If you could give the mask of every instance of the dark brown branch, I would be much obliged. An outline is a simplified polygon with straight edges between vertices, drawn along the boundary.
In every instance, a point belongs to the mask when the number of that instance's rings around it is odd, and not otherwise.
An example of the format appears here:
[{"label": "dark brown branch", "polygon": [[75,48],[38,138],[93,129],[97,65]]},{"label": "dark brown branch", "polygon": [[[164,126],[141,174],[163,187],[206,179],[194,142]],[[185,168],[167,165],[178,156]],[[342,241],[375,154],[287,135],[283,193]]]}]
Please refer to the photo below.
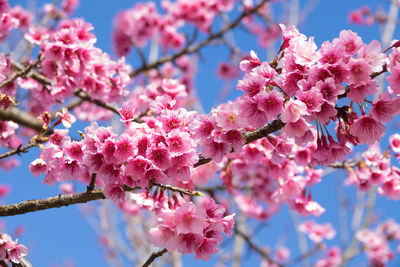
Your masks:
[{"label": "dark brown branch", "polygon": [[91,179],[90,183],[87,187],[86,193],[87,192],[92,192],[94,190],[95,186],[96,177],[96,173],[93,173],[91,177]]},{"label": "dark brown branch", "polygon": [[270,134],[280,130],[281,129],[285,126],[285,122],[284,124],[280,119],[276,119],[269,124],[265,126],[254,131],[250,131],[243,134],[243,136],[245,140],[245,144],[247,144],[267,136]]},{"label": "dark brown branch", "polygon": [[160,257],[167,252],[167,249],[165,248],[163,249],[162,249],[156,252],[153,252],[150,256],[142,266],[142,267],[146,267],[150,266],[153,261],[157,258]]},{"label": "dark brown branch", "polygon": [[141,73],[149,70],[157,68],[161,65],[168,62],[172,62],[183,55],[195,53],[199,51],[199,50],[212,42],[221,38],[227,32],[237,27],[240,23],[245,17],[255,13],[266,3],[270,0],[263,0],[258,4],[253,7],[253,8],[246,10],[238,17],[231,23],[227,25],[219,31],[213,34],[210,34],[207,39],[202,41],[197,44],[190,46],[190,45],[184,48],[180,51],[174,54],[165,56],[160,59],[159,60],[149,64],[143,65],[139,68],[133,71],[130,75],[132,77],[136,76]]},{"label": "dark brown branch", "polygon": [[79,193],[75,194],[61,195],[55,197],[51,197],[46,199],[32,200],[24,201],[16,204],[4,205],[0,205],[0,217],[7,216],[12,216],[37,211],[53,208],[57,208],[74,204],[85,203],[93,200],[104,199],[106,198],[102,189],[98,189],[90,192]]}]

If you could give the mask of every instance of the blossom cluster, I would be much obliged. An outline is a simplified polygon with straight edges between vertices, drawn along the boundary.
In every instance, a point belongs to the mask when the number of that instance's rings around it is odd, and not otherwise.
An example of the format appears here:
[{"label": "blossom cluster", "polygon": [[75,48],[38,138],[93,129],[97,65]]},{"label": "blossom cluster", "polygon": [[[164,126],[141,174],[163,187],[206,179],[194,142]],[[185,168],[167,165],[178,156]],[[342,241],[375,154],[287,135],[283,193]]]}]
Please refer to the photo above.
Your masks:
[{"label": "blossom cluster", "polygon": [[32,21],[32,15],[20,6],[16,6],[11,8],[7,0],[1,0],[0,3],[0,41],[3,41],[9,36],[10,32],[14,29],[26,30],[31,25]]},{"label": "blossom cluster", "polygon": [[[314,169],[307,166],[311,157],[313,146],[303,147],[296,146],[293,141],[285,136],[275,137],[271,135],[266,139],[258,140],[243,147],[241,153],[234,153],[229,155],[228,164],[221,173],[221,177],[229,192],[235,196],[234,200],[240,209],[248,216],[252,218],[265,219],[277,212],[283,203],[288,203],[290,208],[296,211],[303,216],[308,216],[310,215],[319,216],[326,210],[313,200],[311,194],[307,195],[306,188],[320,182],[322,174],[322,169]],[[268,208],[264,205],[268,204]]]},{"label": "blossom cluster", "polygon": [[8,234],[4,233],[5,234],[0,234],[0,260],[3,260],[10,261],[17,264],[20,263],[22,257],[26,256],[27,254],[27,248],[23,245],[18,243],[18,240],[13,241],[11,237]]},{"label": "blossom cluster", "polygon": [[151,240],[154,245],[167,248],[169,252],[176,250],[183,254],[196,254],[196,259],[201,259],[205,261],[209,260],[212,255],[218,251],[217,246],[221,243],[223,238],[221,234],[224,232],[230,236],[232,233],[234,222],[234,214],[224,216],[226,210],[223,205],[216,204],[214,200],[210,198],[203,198],[197,206],[190,202],[185,202],[174,209],[162,209],[159,215],[156,227],[150,229]]},{"label": "blossom cluster", "polygon": [[386,266],[387,261],[393,259],[394,254],[391,250],[389,245],[389,241],[394,240],[400,240],[400,225],[393,220],[389,220],[377,226],[375,230],[366,229],[362,229],[357,232],[356,236],[359,241],[365,246],[364,250],[368,258],[371,265],[380,266]]},{"label": "blossom cluster", "polygon": [[[382,153],[380,149],[377,145],[369,146],[369,149],[362,154],[362,160],[354,167],[347,167],[348,171],[348,176],[346,180],[346,184],[351,185],[358,185],[359,190],[366,191],[370,189],[374,186],[378,186],[377,191],[380,195],[385,195],[390,199],[398,200],[400,197],[400,191],[399,187],[400,183],[400,172],[399,168],[391,164],[390,152],[388,149]],[[400,139],[399,134],[395,134],[389,137],[390,143],[390,150],[394,152],[396,156],[399,151]]]},{"label": "blossom cluster", "polygon": [[89,94],[92,99],[104,101],[109,103],[121,101],[123,97],[127,95],[126,87],[130,83],[130,79],[129,75],[130,69],[125,63],[123,59],[116,61],[111,60],[109,55],[94,46],[96,39],[94,35],[90,32],[93,28],[92,25],[80,19],[71,19],[60,22],[57,29],[53,31],[47,29],[31,27],[28,33],[25,34],[25,39],[34,44],[39,45],[41,49],[41,72],[51,83],[49,88],[39,82],[32,79],[25,81],[21,81],[20,87],[28,89],[32,91],[31,100],[29,104],[32,112],[38,115],[46,110],[50,110],[56,101],[61,101],[81,91]]},{"label": "blossom cluster", "polygon": [[156,6],[153,2],[136,4],[132,9],[125,10],[119,13],[116,18],[114,24],[114,45],[116,53],[120,56],[127,55],[134,46],[142,47],[156,34],[160,36],[159,43],[164,50],[182,48],[186,41],[185,35],[178,30],[188,23],[193,24],[199,29],[205,32],[209,31],[212,24],[218,14],[232,10],[236,0],[221,1],[213,0],[197,0],[195,1],[181,0],[174,2],[164,0],[161,5],[165,13],[158,14]]},{"label": "blossom cluster", "polygon": [[300,224],[298,228],[299,230],[300,231],[308,235],[309,238],[315,243],[320,243],[324,239],[330,240],[334,237],[336,233],[333,227],[330,223],[322,224],[315,223],[313,220],[309,220]]}]

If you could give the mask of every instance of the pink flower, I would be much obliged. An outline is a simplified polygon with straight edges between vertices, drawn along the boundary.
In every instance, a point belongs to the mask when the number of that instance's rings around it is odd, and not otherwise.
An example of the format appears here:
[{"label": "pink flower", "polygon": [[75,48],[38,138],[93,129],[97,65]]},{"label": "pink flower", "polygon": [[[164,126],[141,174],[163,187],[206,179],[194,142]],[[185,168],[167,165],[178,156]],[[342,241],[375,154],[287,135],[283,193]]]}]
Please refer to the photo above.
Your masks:
[{"label": "pink flower", "polygon": [[400,94],[400,70],[399,68],[395,68],[391,70],[391,74],[387,77],[388,82],[389,80],[390,87],[393,91],[396,94]]},{"label": "pink flower", "polygon": [[264,111],[260,109],[257,102],[251,98],[245,95],[240,98],[240,104],[239,111],[240,109],[240,114],[246,117],[248,121],[250,126],[257,128],[261,127],[266,124],[268,120],[267,115]]},{"label": "pink flower", "polygon": [[236,78],[239,76],[239,71],[238,67],[229,63],[223,62],[222,62],[218,64],[217,75],[219,78],[228,80]]},{"label": "pink flower", "polygon": [[319,89],[315,87],[310,88],[312,89],[306,91],[300,90],[296,93],[296,98],[300,100],[302,102],[307,105],[307,111],[310,113],[315,112],[319,112],[323,103],[323,97]]},{"label": "pink flower", "polygon": [[368,62],[364,59],[359,59],[351,58],[349,64],[348,63],[349,75],[346,81],[350,84],[366,84],[370,82],[370,76],[372,72],[371,68]]},{"label": "pink flower", "polygon": [[190,150],[192,149],[192,139],[188,133],[179,131],[177,128],[176,130],[172,130],[169,134],[169,136],[166,140],[166,142],[168,146],[168,150],[176,154],[182,154],[186,153]]},{"label": "pink flower", "polygon": [[0,198],[7,196],[10,192],[11,191],[11,187],[10,186],[5,184],[1,184],[0,187]]},{"label": "pink flower", "polygon": [[400,153],[400,134],[396,133],[396,134],[391,135],[389,139],[390,147],[394,152],[399,153]]},{"label": "pink flower", "polygon": [[20,244],[15,243],[17,242],[11,242],[14,244],[9,243],[7,251],[8,258],[14,263],[15,263],[19,264],[21,260],[21,257],[23,257],[27,255],[27,249],[24,245]]},{"label": "pink flower", "polygon": [[298,100],[293,100],[291,99],[290,101],[286,103],[285,108],[282,114],[281,119],[284,123],[289,123],[298,121],[299,119],[305,115],[308,115],[307,108],[307,106],[302,102]]},{"label": "pink flower", "polygon": [[229,144],[225,142],[221,142],[214,140],[211,138],[206,140],[203,144],[202,155],[206,158],[211,158],[218,163],[222,161],[224,155],[228,153],[229,151]]},{"label": "pink flower", "polygon": [[366,115],[363,115],[354,122],[350,127],[350,134],[358,138],[359,142],[363,142],[367,144],[372,144],[380,140],[381,136],[383,135],[385,130],[385,126],[374,118],[370,116]]},{"label": "pink flower", "polygon": [[151,147],[147,154],[148,157],[154,164],[155,165],[162,170],[166,170],[169,167],[170,163],[170,156],[167,150],[167,149],[161,147],[155,148],[157,147]]},{"label": "pink flower", "polygon": [[306,41],[306,37],[302,35],[300,37],[294,38],[290,40],[290,45],[293,50],[293,52],[295,59],[295,63],[301,65],[311,65],[317,61],[318,59],[317,47],[314,41],[314,37],[309,37],[308,41]]},{"label": "pink flower", "polygon": [[288,137],[302,137],[310,128],[311,130],[311,124],[307,123],[303,118],[301,118],[297,120],[297,121],[285,124],[284,131]]},{"label": "pink flower", "polygon": [[75,160],[82,161],[83,155],[84,155],[83,146],[83,142],[77,142],[73,141],[75,142],[69,142],[64,145],[64,150],[67,155],[72,159]]},{"label": "pink flower", "polygon": [[114,157],[116,158],[117,162],[118,163],[122,163],[127,161],[130,157],[134,156],[134,150],[136,146],[137,141],[128,135],[123,133],[115,143],[115,148]]},{"label": "pink flower", "polygon": [[283,103],[284,99],[283,95],[275,90],[271,90],[273,91],[267,93],[263,91],[264,92],[262,92],[256,96],[256,100],[258,109],[264,111],[267,118],[267,122],[269,122],[275,120],[282,111],[283,109]]},{"label": "pink flower", "polygon": [[151,240],[154,245],[159,247],[163,247],[167,248],[168,251],[172,251],[176,249],[178,245],[178,237],[177,232],[173,229],[170,228],[163,225],[158,225],[158,226],[149,230],[150,236],[151,236]]},{"label": "pink flower", "polygon": [[214,130],[216,126],[215,123],[214,118],[208,115],[200,115],[195,119],[191,125],[191,127],[195,137],[201,139],[205,139],[211,136],[212,131]]},{"label": "pink flower", "polygon": [[323,81],[318,81],[316,84],[316,88],[319,89],[319,90],[322,95],[324,100],[333,105],[335,105],[338,100],[338,95],[340,95],[344,93],[345,92],[344,87],[340,84],[336,84],[334,79],[332,78],[327,78]]},{"label": "pink flower", "polygon": [[363,44],[362,39],[355,33],[350,30],[342,30],[340,33],[339,38],[334,40],[333,43],[334,45],[338,45],[342,47],[343,47],[344,52],[345,56],[350,57],[356,54],[362,46]]},{"label": "pink flower", "polygon": [[204,261],[208,261],[211,257],[214,254],[218,252],[217,246],[219,242],[217,240],[210,238],[204,238],[203,241],[197,249],[196,251],[196,255],[195,259],[201,259]]},{"label": "pink flower", "polygon": [[384,65],[388,60],[386,54],[382,53],[382,51],[381,46],[379,42],[375,40],[373,40],[367,45],[363,45],[359,52],[358,56],[367,60],[371,67],[372,72],[380,72],[382,69]]},{"label": "pink flower", "polygon": [[331,104],[325,101],[324,101],[322,105],[321,106],[321,110],[318,112],[316,112],[312,113],[313,117],[317,119],[319,121],[325,124],[328,124],[330,119],[331,118],[335,116],[336,116],[337,112],[336,107]]},{"label": "pink flower", "polygon": [[119,111],[119,112],[121,116],[121,122],[128,122],[134,120],[135,116],[135,115],[137,112],[137,110],[134,103],[130,101],[124,103]]},{"label": "pink flower", "polygon": [[384,92],[380,94],[378,99],[374,101],[372,105],[373,107],[371,113],[376,119],[385,123],[389,123],[393,118],[393,116],[398,115],[400,114],[400,98],[393,98],[392,94],[391,94],[387,92]]},{"label": "pink flower", "polygon": [[35,160],[30,164],[29,169],[34,176],[34,177],[38,177],[39,175],[43,173],[47,173],[48,168],[47,164],[43,159],[39,158]]},{"label": "pink flower", "polygon": [[360,103],[364,101],[366,97],[367,94],[371,95],[376,93],[378,90],[378,86],[377,88],[376,82],[371,80],[370,82],[366,84],[356,85],[351,84],[349,93],[347,95],[353,102]]},{"label": "pink flower", "polygon": [[186,234],[181,234],[180,233],[178,242],[177,251],[183,254],[195,254],[197,250],[200,246],[202,243],[204,238],[203,238],[201,234],[189,233]]},{"label": "pink flower", "polygon": [[238,90],[244,91],[250,96],[254,96],[260,92],[262,90],[266,83],[266,79],[263,77],[253,72],[249,73],[246,73],[243,79],[244,80],[239,80],[236,86]]},{"label": "pink flower", "polygon": [[128,161],[125,167],[125,174],[129,175],[130,176],[134,178],[132,179],[138,180],[144,178],[145,173],[147,169],[151,166],[151,162],[147,159],[141,156],[136,157],[129,160]]},{"label": "pink flower", "polygon": [[64,127],[68,128],[72,127],[71,126],[76,120],[75,116],[74,116],[68,112],[69,111],[65,108],[63,108],[61,112],[57,112],[56,115],[57,116],[59,116]]},{"label": "pink flower", "polygon": [[123,200],[125,196],[125,192],[123,188],[120,184],[116,183],[112,183],[110,184],[106,184],[104,188],[104,193],[107,198],[110,199],[114,201],[119,201]]},{"label": "pink flower", "polygon": [[246,72],[246,73],[251,71],[252,70],[256,67],[262,64],[258,57],[256,53],[252,50],[249,55],[249,56],[245,58],[240,62],[239,67],[242,71]]},{"label": "pink flower", "polygon": [[192,233],[199,234],[203,233],[204,223],[205,218],[204,217],[204,213],[197,209],[195,205],[189,202],[185,202],[181,207],[176,210],[175,215],[176,228],[179,233]]},{"label": "pink flower", "polygon": [[330,223],[322,224],[318,224],[316,223],[312,220],[306,222],[299,225],[299,231],[300,231],[307,234],[310,239],[315,243],[321,243],[323,239],[327,239],[329,240],[333,238],[334,237],[336,233],[333,227]]},{"label": "pink flower", "polygon": [[234,130],[246,127],[248,123],[246,117],[242,116],[240,116],[239,109],[239,104],[236,102],[230,102],[230,101],[226,103],[218,106],[217,108],[212,111],[215,115],[215,119],[218,126],[224,129],[225,131]]}]

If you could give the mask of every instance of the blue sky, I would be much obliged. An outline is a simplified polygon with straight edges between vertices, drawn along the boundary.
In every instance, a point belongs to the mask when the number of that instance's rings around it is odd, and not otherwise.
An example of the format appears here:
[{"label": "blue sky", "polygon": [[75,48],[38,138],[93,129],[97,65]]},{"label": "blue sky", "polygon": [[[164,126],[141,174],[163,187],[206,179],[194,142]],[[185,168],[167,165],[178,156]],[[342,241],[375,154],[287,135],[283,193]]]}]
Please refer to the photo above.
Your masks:
[{"label": "blue sky", "polygon": [[[26,245],[29,251],[29,258],[35,266],[52,266],[56,263],[62,263],[71,258],[77,266],[107,266],[98,243],[98,238],[89,224],[84,220],[76,206],[64,208],[55,209],[11,217],[5,219],[8,231],[12,232],[16,225],[23,224],[26,230],[25,234],[20,238],[20,242]],[[348,24],[347,20],[348,12],[366,3],[362,0],[342,1],[334,1],[320,0],[309,14],[305,23],[300,26],[300,31],[309,36],[315,36],[315,41],[319,46],[323,41],[331,40],[339,35],[340,30],[349,29],[357,32],[366,43],[374,39],[379,40],[380,33],[378,27],[362,27]],[[94,26],[94,31],[98,40],[96,46],[112,54],[112,48],[111,39],[114,16],[122,9],[132,7],[136,1],[117,0],[109,1],[87,1],[81,0],[82,2],[74,16],[83,17]],[[13,186],[11,194],[5,199],[6,203],[12,203],[35,198],[43,198],[59,194],[58,185],[51,187],[41,184],[43,177],[35,178],[28,172],[28,164],[38,156],[38,149],[34,149],[32,153],[24,154],[19,168],[10,172],[1,172],[0,183],[9,183]],[[228,55],[224,49],[212,47],[204,49],[202,53],[207,62],[200,63],[196,80],[196,87],[205,110],[209,111],[217,99],[219,89],[223,88],[223,82],[215,77],[215,72],[218,62],[227,60]],[[313,188],[313,198],[327,209],[326,213],[316,220],[319,222],[332,221],[336,226],[338,222],[336,192],[336,186],[345,176],[344,172],[337,172],[324,178],[322,183]],[[256,241],[260,244],[265,244],[273,246],[284,232],[292,227],[292,223],[287,213],[287,208],[283,208],[282,212],[270,221],[257,237]],[[256,40],[240,29],[235,31],[236,40],[243,51],[256,50],[261,60],[265,59],[266,52],[257,47]],[[398,203],[378,196],[378,202],[377,207],[382,217],[393,217],[400,221],[400,207]],[[289,241],[286,245],[293,249],[293,256],[298,255],[297,242],[293,229],[289,233]],[[201,261],[194,261],[194,256],[184,256],[185,262],[193,266],[209,266]],[[387,1],[381,0],[367,1],[373,9],[379,5],[387,6]],[[251,252],[248,265],[258,263],[258,256]],[[28,1],[18,0],[10,0],[11,5],[18,4],[25,6]],[[345,189],[348,195],[354,197],[355,189]],[[387,127],[391,133],[399,130],[391,125]],[[130,57],[129,62],[139,63],[139,59]],[[388,266],[398,266],[399,262],[393,262]],[[238,92],[234,92],[230,97],[238,96]],[[36,1],[37,5],[41,4],[46,1]],[[338,244],[337,239],[333,242],[327,244]],[[279,12],[275,17],[280,18]],[[301,1],[302,5],[307,1]]]}]

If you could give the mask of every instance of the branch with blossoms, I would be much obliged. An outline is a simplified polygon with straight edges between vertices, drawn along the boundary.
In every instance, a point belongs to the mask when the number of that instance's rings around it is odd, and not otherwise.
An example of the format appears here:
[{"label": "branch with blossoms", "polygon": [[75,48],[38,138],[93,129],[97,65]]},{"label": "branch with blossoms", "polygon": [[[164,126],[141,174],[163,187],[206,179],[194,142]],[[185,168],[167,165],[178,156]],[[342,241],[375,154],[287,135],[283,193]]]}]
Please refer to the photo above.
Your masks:
[{"label": "branch with blossoms", "polygon": [[[40,154],[28,167],[33,176],[44,175],[44,183],[48,185],[74,180],[86,186],[86,192],[76,193],[66,185],[63,189],[69,193],[53,197],[0,206],[0,216],[9,216],[103,199],[107,199],[125,214],[136,216],[152,216],[145,248],[153,246],[164,248],[151,254],[143,266],[147,266],[167,252],[194,255],[195,259],[207,261],[222,248],[221,244],[225,237],[234,234],[235,211],[250,219],[265,221],[272,217],[283,205],[302,216],[319,216],[325,211],[311,190],[322,181],[323,167],[348,170],[346,182],[361,191],[369,190],[394,199],[400,198],[399,188],[400,172],[390,161],[391,157],[398,157],[400,142],[396,134],[390,138],[390,149],[382,153],[375,147],[362,155],[362,160],[346,159],[362,144],[373,145],[382,139],[386,127],[400,112],[399,43],[394,41],[385,51],[377,40],[366,44],[355,32],[343,30],[338,37],[317,47],[313,38],[305,36],[294,26],[274,23],[268,15],[278,3],[266,0],[238,4],[234,1],[163,1],[160,14],[154,2],[140,4],[117,15],[114,26],[114,44],[117,56],[126,56],[132,49],[140,62],[137,68],[130,67],[122,57],[115,60],[95,46],[96,38],[92,31],[93,27],[82,19],[67,19],[74,6],[74,0],[64,0],[60,7],[52,5],[46,7],[45,23],[40,27],[32,24],[28,12],[18,8],[11,8],[6,0],[0,11],[1,19],[11,24],[0,28],[0,41],[8,37],[11,29],[19,29],[29,44],[23,60],[14,62],[16,55],[0,54],[0,103],[4,109],[0,114],[0,143],[10,151],[0,155],[2,166],[8,156],[27,152],[31,147],[40,146]],[[235,99],[218,105],[207,115],[193,109],[197,104],[194,80],[196,69],[195,57],[203,48],[221,43],[237,58],[238,66],[221,68],[221,77],[237,77],[240,69],[243,74],[235,87],[244,93]],[[316,266],[333,266],[345,263],[363,250],[372,265],[384,265],[390,258],[389,241],[400,239],[397,223],[390,222],[374,229],[355,229],[354,241],[342,255],[336,247],[327,249],[327,255],[317,259]],[[313,258],[325,247],[323,240],[333,239],[335,232],[330,224],[321,224],[310,220],[299,224],[298,229],[316,245],[290,261],[287,247],[266,251],[254,243],[246,233],[237,230],[235,234],[261,255],[264,264],[283,266]],[[282,37],[283,41],[272,62],[262,61],[254,51],[240,59],[240,50],[230,43],[229,34],[240,25],[267,43]],[[76,118],[92,123],[80,132],[81,140],[73,140],[69,131]],[[387,72],[390,89],[382,92],[378,88],[377,77],[384,77]],[[11,240],[0,255],[0,260],[7,260],[12,254]],[[32,129],[40,133],[23,146],[21,133],[32,136]],[[98,125],[97,120],[120,120],[111,127]],[[367,207],[366,228],[370,226],[373,210],[372,204]],[[26,60],[33,52],[36,45],[39,51],[37,61]],[[193,27],[193,35],[189,39],[184,33],[183,26]],[[237,6],[240,13],[230,22],[230,12]],[[225,22],[217,31],[213,29],[219,17]],[[13,260],[19,261],[25,252],[21,248]],[[148,61],[145,45],[152,41]],[[54,21],[53,26],[45,25],[52,17]],[[19,101],[20,105],[12,108],[10,103]],[[158,58],[158,49],[162,49],[163,55]],[[366,248],[357,249],[361,242]]]}]

